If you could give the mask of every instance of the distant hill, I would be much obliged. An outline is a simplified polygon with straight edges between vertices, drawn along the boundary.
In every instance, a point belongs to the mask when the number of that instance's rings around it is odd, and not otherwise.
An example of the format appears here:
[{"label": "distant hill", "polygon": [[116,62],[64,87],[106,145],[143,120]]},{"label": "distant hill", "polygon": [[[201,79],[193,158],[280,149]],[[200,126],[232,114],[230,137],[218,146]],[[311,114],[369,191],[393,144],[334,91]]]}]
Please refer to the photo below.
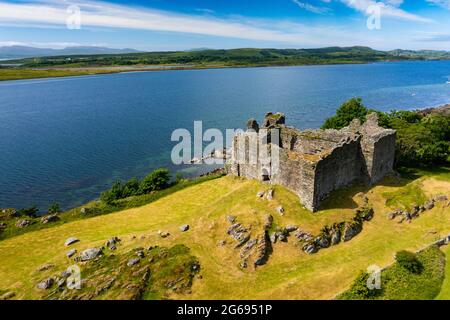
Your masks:
[{"label": "distant hill", "polygon": [[388,53],[394,56],[403,57],[413,58],[417,59],[436,60],[445,60],[450,59],[450,51],[422,50],[415,51],[411,50],[404,50],[398,49],[396,50],[388,51]]},{"label": "distant hill", "polygon": [[0,59],[17,59],[35,57],[51,56],[72,55],[81,55],[104,54],[114,54],[135,53],[140,52],[136,50],[128,48],[122,49],[115,49],[103,47],[89,46],[80,46],[68,47],[61,49],[42,48],[38,48],[26,46],[19,46],[6,46],[0,47]]},{"label": "distant hill", "polygon": [[[331,47],[311,49],[272,49],[246,48],[222,50],[207,49],[203,50],[155,52],[107,53],[107,50],[116,50],[102,48],[91,54],[86,54],[87,50],[72,48],[66,48],[71,50],[71,54],[64,54],[60,50],[58,56],[42,56],[12,61],[8,61],[3,63],[18,63],[24,68],[30,67],[34,68],[43,67],[70,67],[74,66],[79,67],[130,66],[136,65],[153,66],[176,66],[201,68],[220,67],[276,66],[314,65],[329,64],[347,64],[368,63],[386,61],[423,60],[435,59],[442,60],[450,59],[450,52],[442,51],[411,51],[405,50],[383,51],[375,50],[368,47],[355,46],[351,47]],[[90,46],[88,50],[95,50]]]}]

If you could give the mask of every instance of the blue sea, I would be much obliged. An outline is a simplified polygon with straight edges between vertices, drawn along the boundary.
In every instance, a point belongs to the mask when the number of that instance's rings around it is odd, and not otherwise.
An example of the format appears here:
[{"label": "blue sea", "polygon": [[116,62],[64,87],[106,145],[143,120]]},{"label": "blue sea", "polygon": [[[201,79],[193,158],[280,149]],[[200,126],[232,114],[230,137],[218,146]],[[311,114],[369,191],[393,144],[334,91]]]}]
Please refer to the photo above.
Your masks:
[{"label": "blue sea", "polygon": [[37,204],[44,212],[51,202],[57,201],[65,208],[75,207],[95,198],[116,180],[142,176],[158,167],[169,167],[172,172],[181,171],[189,177],[207,169],[203,166],[173,166],[169,155],[175,143],[170,141],[173,129],[184,128],[192,131],[194,120],[203,120],[203,127],[224,129],[244,127],[246,120],[251,117],[261,119],[267,111],[285,112],[288,124],[302,128],[318,128],[325,118],[331,116],[341,103],[352,97],[362,97],[366,106],[383,111],[422,108],[450,103],[450,61],[431,61],[427,62],[399,62],[374,64],[224,69],[142,72],[63,78],[0,82],[0,207],[24,207]]}]

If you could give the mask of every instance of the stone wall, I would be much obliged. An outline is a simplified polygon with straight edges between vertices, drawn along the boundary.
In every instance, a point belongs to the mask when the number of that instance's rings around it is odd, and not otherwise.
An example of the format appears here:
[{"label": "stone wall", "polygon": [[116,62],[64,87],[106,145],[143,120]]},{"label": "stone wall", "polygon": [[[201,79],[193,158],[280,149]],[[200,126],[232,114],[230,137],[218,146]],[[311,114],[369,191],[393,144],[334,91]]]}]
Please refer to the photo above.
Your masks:
[{"label": "stone wall", "polygon": [[361,146],[360,143],[361,137],[356,137],[353,139],[343,143],[334,148],[330,154],[317,162],[315,173],[315,185],[313,211],[317,210],[320,206],[320,202],[324,199],[333,191],[359,182],[363,182],[364,178],[364,162],[362,158]]}]

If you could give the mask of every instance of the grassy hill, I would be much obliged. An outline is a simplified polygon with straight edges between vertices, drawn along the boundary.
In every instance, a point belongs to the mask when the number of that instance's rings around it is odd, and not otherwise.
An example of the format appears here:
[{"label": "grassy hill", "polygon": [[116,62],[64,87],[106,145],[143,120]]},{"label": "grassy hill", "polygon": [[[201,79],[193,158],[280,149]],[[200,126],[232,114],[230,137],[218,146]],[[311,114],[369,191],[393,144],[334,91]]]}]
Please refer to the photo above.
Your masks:
[{"label": "grassy hill", "polygon": [[343,64],[353,64],[386,61],[425,60],[433,59],[438,60],[450,59],[450,53],[445,51],[410,51],[404,50],[382,51],[360,46],[352,47],[332,47],[312,49],[294,49],[246,48],[223,50],[206,49],[186,51],[149,52],[122,54],[66,55],[28,58],[6,61],[2,61],[0,68],[0,80],[8,80],[92,74],[118,72],[187,69],[220,68],[233,67],[293,66],[304,65]]},{"label": "grassy hill", "polygon": [[[411,223],[400,223],[387,219],[386,214],[392,210],[385,203],[408,205],[415,198],[408,195],[420,189],[427,198],[442,193],[449,195],[450,185],[450,170],[445,168],[432,172],[411,172],[402,179],[388,178],[378,185],[368,190],[361,187],[355,187],[334,193],[319,212],[314,214],[302,208],[296,195],[279,186],[275,187],[274,199],[270,201],[255,197],[258,191],[267,190],[269,186],[258,182],[231,177],[225,177],[201,183],[169,195],[147,205],[110,214],[71,222],[50,228],[35,231],[0,241],[0,293],[14,292],[16,299],[44,298],[44,293],[36,289],[36,283],[55,272],[61,272],[74,263],[65,256],[68,248],[63,245],[67,238],[73,236],[81,240],[72,247],[79,251],[96,246],[101,246],[114,235],[123,240],[114,255],[124,255],[138,247],[159,246],[167,248],[182,244],[190,248],[190,253],[201,265],[200,277],[193,277],[191,290],[166,292],[164,298],[206,299],[331,299],[348,288],[359,272],[374,264],[382,267],[392,263],[394,254],[400,250],[418,250],[450,232],[450,209],[440,204]],[[364,191],[375,211],[373,220],[364,224],[363,232],[350,241],[320,251],[313,255],[305,255],[291,235],[287,243],[279,242],[273,245],[273,250],[266,265],[256,268],[241,269],[239,254],[226,231],[229,226],[227,215],[235,215],[238,221],[251,228],[252,234],[262,227],[265,215],[270,212],[274,218],[274,224],[279,226],[294,225],[314,234],[319,232],[323,226],[351,218],[355,209],[362,201],[360,193]],[[449,275],[444,282],[440,298],[449,298]],[[51,264],[55,266],[53,270],[35,271],[44,264]],[[275,210],[280,204],[286,209],[282,217]],[[184,224],[190,224],[188,232],[180,232],[179,227]],[[157,231],[169,232],[170,236],[162,238]],[[222,239],[228,242],[223,246],[217,245]],[[404,202],[399,202],[399,197],[404,197]]]}]

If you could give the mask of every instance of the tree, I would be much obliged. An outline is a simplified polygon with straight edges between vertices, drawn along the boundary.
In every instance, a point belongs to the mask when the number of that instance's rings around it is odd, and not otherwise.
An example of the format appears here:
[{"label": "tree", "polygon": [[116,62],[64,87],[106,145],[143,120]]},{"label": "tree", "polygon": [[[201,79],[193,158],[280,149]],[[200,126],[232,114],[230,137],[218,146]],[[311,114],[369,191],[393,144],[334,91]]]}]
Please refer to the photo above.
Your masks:
[{"label": "tree", "polygon": [[341,105],[336,111],[336,115],[332,117],[326,119],[321,129],[340,129],[344,127],[348,126],[353,119],[357,118],[363,123],[366,119],[366,115],[368,114],[368,110],[362,103],[362,98],[352,98]]},{"label": "tree", "polygon": [[102,193],[100,197],[101,201],[105,202],[106,204],[110,204],[114,202],[116,200],[123,198],[123,189],[122,185],[120,181],[117,181],[113,184],[112,188]]},{"label": "tree", "polygon": [[51,214],[56,214],[61,212],[59,203],[57,202],[53,202],[49,208],[48,209],[48,213]]},{"label": "tree", "polygon": [[170,175],[168,169],[162,168],[161,168],[154,171],[145,177],[140,184],[139,193],[144,194],[148,193],[152,191],[161,190],[168,187],[170,178]]},{"label": "tree", "polygon": [[133,178],[128,181],[127,181],[123,187],[122,193],[122,197],[124,198],[132,196],[138,195],[139,191],[139,181],[137,178]]}]

